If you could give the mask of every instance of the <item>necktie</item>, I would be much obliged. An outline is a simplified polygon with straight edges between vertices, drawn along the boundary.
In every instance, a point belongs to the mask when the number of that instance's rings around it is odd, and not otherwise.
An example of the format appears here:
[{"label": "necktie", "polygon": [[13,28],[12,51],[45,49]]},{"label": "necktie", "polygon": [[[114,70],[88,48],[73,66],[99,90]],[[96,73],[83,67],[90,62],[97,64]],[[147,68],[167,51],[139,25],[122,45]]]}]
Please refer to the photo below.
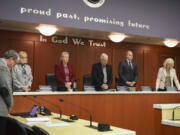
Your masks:
[{"label": "necktie", "polygon": [[132,69],[133,69],[132,62],[129,61],[129,65],[131,68]]}]

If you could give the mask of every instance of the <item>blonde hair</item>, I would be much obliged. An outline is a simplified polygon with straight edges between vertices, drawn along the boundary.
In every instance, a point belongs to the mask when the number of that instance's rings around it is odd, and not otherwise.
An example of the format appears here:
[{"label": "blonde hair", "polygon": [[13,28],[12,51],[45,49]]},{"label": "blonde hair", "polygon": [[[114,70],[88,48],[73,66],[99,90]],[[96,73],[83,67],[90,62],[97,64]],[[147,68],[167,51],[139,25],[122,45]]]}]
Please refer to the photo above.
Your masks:
[{"label": "blonde hair", "polygon": [[69,52],[63,51],[61,54],[60,60],[62,60],[62,58],[64,55],[68,55],[69,57]]},{"label": "blonde hair", "polygon": [[20,58],[24,57],[28,57],[27,53],[25,51],[21,51],[19,52],[19,56]]},{"label": "blonde hair", "polygon": [[164,61],[163,65],[165,69],[167,65],[167,64],[171,65],[171,68],[175,67],[174,66],[174,60],[172,58],[168,58]]}]

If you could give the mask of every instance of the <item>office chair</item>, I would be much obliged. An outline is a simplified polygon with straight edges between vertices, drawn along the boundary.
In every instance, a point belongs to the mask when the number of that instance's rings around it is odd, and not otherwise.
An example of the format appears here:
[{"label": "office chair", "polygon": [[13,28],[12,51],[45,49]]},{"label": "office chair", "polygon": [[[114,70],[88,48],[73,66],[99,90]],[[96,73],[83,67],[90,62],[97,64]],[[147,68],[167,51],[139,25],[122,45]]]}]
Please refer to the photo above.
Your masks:
[{"label": "office chair", "polygon": [[86,91],[95,91],[95,88],[92,81],[92,76],[89,74],[85,75],[83,77],[83,90]]},{"label": "office chair", "polygon": [[0,119],[6,123],[4,123],[5,125],[5,129],[4,127],[5,133],[5,135],[13,135],[11,134],[16,135],[28,135],[27,131],[25,129],[21,123],[15,119],[8,117],[1,117]]},{"label": "office chair", "polygon": [[39,127],[35,126],[30,127],[30,126],[23,123],[15,119],[8,117],[1,117],[0,119],[5,121],[6,125],[5,132],[6,130],[5,135],[51,135],[48,132],[43,129]]},{"label": "office chair", "polygon": [[[52,91],[56,91],[57,90],[57,86],[55,74],[53,73],[48,73],[50,74],[46,74],[45,78],[46,82],[46,85],[51,86],[52,90]],[[77,87],[77,83],[78,79],[75,79],[73,85],[73,91],[78,91]]]},{"label": "office chair", "polygon": [[166,86],[166,90],[170,92],[173,91],[171,92],[176,91],[177,91],[177,88],[175,87]]},{"label": "office chair", "polygon": [[116,91],[128,91],[129,90],[128,87],[124,86],[121,86],[120,84],[119,77],[117,75],[115,78]]},{"label": "office chair", "polygon": [[141,91],[152,91],[152,88],[149,86],[141,86]]},{"label": "office chair", "polygon": [[47,73],[45,77],[46,85],[51,86],[52,90],[55,91],[57,90],[56,78],[54,73],[48,73],[48,75]]}]

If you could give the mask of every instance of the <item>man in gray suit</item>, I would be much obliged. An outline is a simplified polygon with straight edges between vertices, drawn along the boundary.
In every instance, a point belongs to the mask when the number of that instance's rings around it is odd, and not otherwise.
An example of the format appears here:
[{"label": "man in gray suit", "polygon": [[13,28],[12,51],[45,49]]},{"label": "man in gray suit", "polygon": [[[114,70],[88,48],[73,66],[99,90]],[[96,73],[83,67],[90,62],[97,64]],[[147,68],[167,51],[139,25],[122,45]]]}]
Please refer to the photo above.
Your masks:
[{"label": "man in gray suit", "polygon": [[0,58],[0,129],[0,134],[4,135],[4,131],[6,127],[6,121],[5,117],[9,116],[8,115],[8,111],[13,105],[12,85],[12,80],[11,71],[12,67],[14,67],[19,57],[17,52],[14,50],[9,50],[4,53],[3,58]]}]

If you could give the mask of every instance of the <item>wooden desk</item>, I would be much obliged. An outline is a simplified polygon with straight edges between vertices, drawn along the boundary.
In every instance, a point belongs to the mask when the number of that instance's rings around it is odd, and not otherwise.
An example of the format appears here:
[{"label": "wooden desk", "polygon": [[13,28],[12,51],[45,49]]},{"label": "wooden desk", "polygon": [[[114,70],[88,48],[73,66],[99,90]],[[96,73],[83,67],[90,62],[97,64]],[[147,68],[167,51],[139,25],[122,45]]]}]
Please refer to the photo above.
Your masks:
[{"label": "wooden desk", "polygon": [[[60,92],[40,93],[36,92],[24,93],[14,93],[14,106],[11,112],[20,112],[29,111],[34,104],[31,99],[37,100],[40,104],[44,105],[52,111],[54,112],[58,112],[58,109],[48,104],[37,98],[37,99],[33,98],[32,95],[38,95],[42,98],[48,100],[61,107],[63,114],[70,115],[74,114],[83,119],[89,119],[89,114],[79,109],[67,104],[58,102],[58,99],[62,98],[67,101],[73,102],[73,103],[88,109],[92,113],[93,121],[98,122],[106,123],[118,127],[128,129],[135,131],[137,135],[155,135],[155,125],[156,117],[155,109],[153,109],[153,104],[172,103],[180,103],[180,92],[141,92],[137,92],[73,92]],[[27,97],[22,96],[27,94]],[[26,98],[29,97],[29,99]]]},{"label": "wooden desk", "polygon": [[[12,117],[24,123],[24,124],[28,124],[30,126],[34,126],[35,125],[42,128],[52,135],[136,135],[136,132],[124,129],[111,126],[111,130],[113,131],[109,131],[101,132],[96,129],[97,127],[97,123],[94,122],[92,123],[94,128],[90,128],[89,125],[89,121],[80,119],[76,121],[72,122],[65,122],[61,120],[57,119],[59,118],[59,114],[54,114],[54,112],[52,116],[37,116],[40,117],[46,117],[50,119],[50,122],[45,122],[29,124],[27,122],[25,118],[14,116],[10,116]],[[63,116],[63,118],[67,119],[67,116]],[[55,124],[60,124],[58,125],[53,125]],[[63,125],[66,124],[68,125]]]},{"label": "wooden desk", "polygon": [[[180,135],[180,121],[172,120],[173,116],[173,110],[176,106],[180,106],[180,104],[156,104],[154,105],[155,113],[155,123],[156,135]],[[180,119],[180,109],[176,109],[174,119]]]}]

